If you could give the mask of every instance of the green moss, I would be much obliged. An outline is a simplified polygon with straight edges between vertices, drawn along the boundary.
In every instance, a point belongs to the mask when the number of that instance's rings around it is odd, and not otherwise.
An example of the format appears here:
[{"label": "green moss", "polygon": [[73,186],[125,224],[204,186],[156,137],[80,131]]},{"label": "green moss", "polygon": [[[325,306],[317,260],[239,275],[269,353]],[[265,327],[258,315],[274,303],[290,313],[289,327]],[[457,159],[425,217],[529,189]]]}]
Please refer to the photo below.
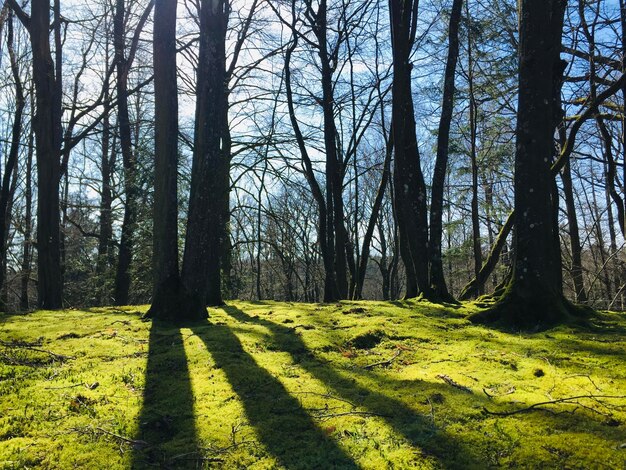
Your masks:
[{"label": "green moss", "polygon": [[379,329],[369,331],[356,335],[347,342],[347,345],[353,348],[360,349],[370,349],[378,345],[386,336],[383,330]]},{"label": "green moss", "polygon": [[210,312],[210,320],[187,328],[140,321],[145,308],[93,309],[89,311],[39,312],[0,319],[0,468],[400,468],[623,468],[626,461],[626,398],[582,398],[547,405],[511,415],[500,416],[538,403],[579,396],[626,396],[626,315],[606,312],[582,326],[566,325],[536,334],[503,332],[471,324],[465,317],[481,308],[475,304],[447,307],[416,300],[399,302],[343,302],[331,305],[260,302],[235,302]]}]

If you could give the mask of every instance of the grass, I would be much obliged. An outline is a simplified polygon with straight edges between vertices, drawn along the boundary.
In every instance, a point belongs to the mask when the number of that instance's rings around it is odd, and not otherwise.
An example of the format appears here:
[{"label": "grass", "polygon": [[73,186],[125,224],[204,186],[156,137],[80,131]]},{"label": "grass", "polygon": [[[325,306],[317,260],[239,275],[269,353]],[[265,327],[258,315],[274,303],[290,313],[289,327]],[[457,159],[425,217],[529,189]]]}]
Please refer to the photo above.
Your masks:
[{"label": "grass", "polygon": [[344,302],[332,305],[265,302],[233,302],[220,309],[210,309],[210,321],[183,328],[140,321],[146,307],[108,308],[0,316],[0,469],[25,468],[258,468],[364,469],[439,468],[626,468],[626,315],[604,312],[587,326],[565,326],[534,334],[505,332],[472,325],[464,318],[479,307],[472,304],[450,309],[422,302]]}]

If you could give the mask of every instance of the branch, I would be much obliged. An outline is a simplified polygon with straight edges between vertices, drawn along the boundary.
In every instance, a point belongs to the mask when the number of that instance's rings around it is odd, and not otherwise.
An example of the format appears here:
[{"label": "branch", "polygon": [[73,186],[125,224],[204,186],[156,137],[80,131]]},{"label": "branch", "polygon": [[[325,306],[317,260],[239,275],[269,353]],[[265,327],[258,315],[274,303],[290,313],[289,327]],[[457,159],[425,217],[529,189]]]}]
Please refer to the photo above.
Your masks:
[{"label": "branch", "polygon": [[93,232],[89,232],[82,228],[80,224],[73,220],[69,217],[67,217],[67,221],[76,228],[77,228],[83,237],[87,237],[98,238],[101,236],[97,233]]},{"label": "branch", "polygon": [[561,152],[560,156],[552,166],[550,171],[554,177],[563,169],[569,158],[573,150],[577,134],[584,122],[595,114],[602,103],[620,90],[626,82],[626,74],[622,74],[619,79],[597,96],[590,104],[584,112],[580,114],[578,118],[573,124],[568,138],[564,147]]},{"label": "branch", "polygon": [[17,17],[26,29],[30,31],[30,16],[17,4],[16,0],[6,0],[6,2],[11,8]]},{"label": "branch", "polygon": [[550,405],[561,403],[565,403],[584,398],[591,399],[626,399],[626,395],[581,395],[579,396],[569,397],[548,401],[536,403],[524,408],[507,412],[496,412],[483,408],[484,412],[490,415],[501,416],[509,416],[535,410],[542,410],[541,406]]},{"label": "branch", "polygon": [[368,370],[378,366],[385,366],[389,365],[401,354],[402,350],[398,349],[396,352],[390,359],[378,362],[364,366],[363,368]]}]

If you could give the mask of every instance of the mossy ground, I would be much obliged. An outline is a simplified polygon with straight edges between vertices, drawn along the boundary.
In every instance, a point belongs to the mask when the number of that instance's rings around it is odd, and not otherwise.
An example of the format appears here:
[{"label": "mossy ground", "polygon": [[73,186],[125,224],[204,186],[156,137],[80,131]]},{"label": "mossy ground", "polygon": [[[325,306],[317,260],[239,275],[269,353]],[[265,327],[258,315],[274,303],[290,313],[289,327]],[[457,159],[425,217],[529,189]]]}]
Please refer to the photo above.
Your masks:
[{"label": "mossy ground", "polygon": [[269,468],[528,468],[626,468],[626,398],[579,398],[508,416],[485,413],[515,411],[537,403],[579,396],[626,396],[626,315],[604,313],[586,327],[565,326],[534,334],[508,333],[470,324],[465,317],[477,309],[470,304],[448,309],[423,302],[346,302],[330,305],[232,302],[223,308],[211,309],[209,321],[185,328],[140,321],[145,308],[99,309],[0,316],[0,468]]}]

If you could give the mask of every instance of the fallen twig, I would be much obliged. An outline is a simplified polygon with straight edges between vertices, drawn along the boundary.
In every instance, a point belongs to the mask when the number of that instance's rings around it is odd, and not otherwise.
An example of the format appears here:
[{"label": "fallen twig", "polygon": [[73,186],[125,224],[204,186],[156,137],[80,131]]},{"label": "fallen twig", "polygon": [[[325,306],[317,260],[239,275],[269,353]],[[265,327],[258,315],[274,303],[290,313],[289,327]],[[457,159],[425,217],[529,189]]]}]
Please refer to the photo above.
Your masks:
[{"label": "fallen twig", "polygon": [[[199,452],[196,451],[177,455],[170,458],[169,461],[180,460],[192,461],[203,462],[223,462],[224,459],[216,457],[205,457]],[[191,457],[195,455],[199,455],[196,457]]]},{"label": "fallen twig", "polygon": [[389,359],[371,364],[367,365],[362,368],[366,369],[371,369],[378,366],[385,366],[389,365],[401,354],[402,350],[398,349],[394,355],[394,356]]},{"label": "fallen twig", "polygon": [[304,391],[300,392],[294,392],[294,395],[312,395],[339,401],[346,403],[350,405],[354,408],[358,408],[356,407],[359,406],[350,401],[341,397],[338,397],[327,392],[328,393],[322,393],[307,391]]},{"label": "fallen twig", "polygon": [[53,387],[46,387],[45,390],[56,390],[72,388],[79,387],[85,385],[87,385],[83,383],[77,383],[79,384],[67,385],[69,386]]},{"label": "fallen twig", "polygon": [[44,389],[49,390],[56,390],[72,388],[83,386],[88,389],[90,390],[94,390],[95,389],[99,386],[99,382],[95,382],[90,384],[86,383],[82,382],[84,383],[80,383],[66,386],[54,387],[47,387]]},{"label": "fallen twig", "polygon": [[328,419],[338,417],[354,415],[359,416],[369,416],[389,418],[391,417],[388,415],[371,412],[365,411],[346,411],[348,412],[332,413],[317,415],[313,414],[313,417],[317,419]]},{"label": "fallen twig", "polygon": [[458,383],[455,381],[450,377],[446,375],[440,374],[439,373],[436,377],[442,380],[447,383],[447,384],[467,393],[473,393],[471,389]]},{"label": "fallen twig", "polygon": [[[507,412],[499,412],[491,411],[483,407],[484,412],[491,415],[502,416],[509,416],[521,413],[537,410],[542,410],[547,411],[541,406],[552,405],[561,403],[565,403],[580,399],[626,399],[626,395],[617,396],[613,395],[581,395],[579,396],[569,397],[548,401],[541,402],[533,404],[527,407]],[[581,406],[579,403],[575,403]]]},{"label": "fallen twig", "polygon": [[508,391],[505,392],[500,394],[496,394],[492,395],[493,394],[488,393],[486,388],[483,388],[483,391],[485,395],[489,398],[493,398],[498,397],[509,395],[515,393],[516,390],[515,387],[511,387]]},{"label": "fallen twig", "polygon": [[100,427],[86,426],[84,427],[75,427],[69,428],[67,432],[63,432],[59,434],[76,433],[82,434],[103,435],[107,435],[112,437],[120,441],[131,445],[137,447],[145,447],[150,445],[146,441],[140,440],[131,439],[112,432]]},{"label": "fallen twig", "polygon": [[96,427],[95,430],[96,430],[103,434],[108,435],[115,438],[119,440],[130,444],[134,446],[143,447],[148,446],[148,442],[141,440],[137,440],[128,438],[112,432],[100,427]]},{"label": "fallen twig", "polygon": [[5,347],[10,348],[24,349],[36,352],[47,354],[52,357],[58,360],[63,361],[70,359],[74,359],[74,357],[58,354],[48,350],[41,349],[34,346],[38,346],[42,343],[31,343],[20,341],[13,341],[9,342],[0,340],[0,345]]}]

